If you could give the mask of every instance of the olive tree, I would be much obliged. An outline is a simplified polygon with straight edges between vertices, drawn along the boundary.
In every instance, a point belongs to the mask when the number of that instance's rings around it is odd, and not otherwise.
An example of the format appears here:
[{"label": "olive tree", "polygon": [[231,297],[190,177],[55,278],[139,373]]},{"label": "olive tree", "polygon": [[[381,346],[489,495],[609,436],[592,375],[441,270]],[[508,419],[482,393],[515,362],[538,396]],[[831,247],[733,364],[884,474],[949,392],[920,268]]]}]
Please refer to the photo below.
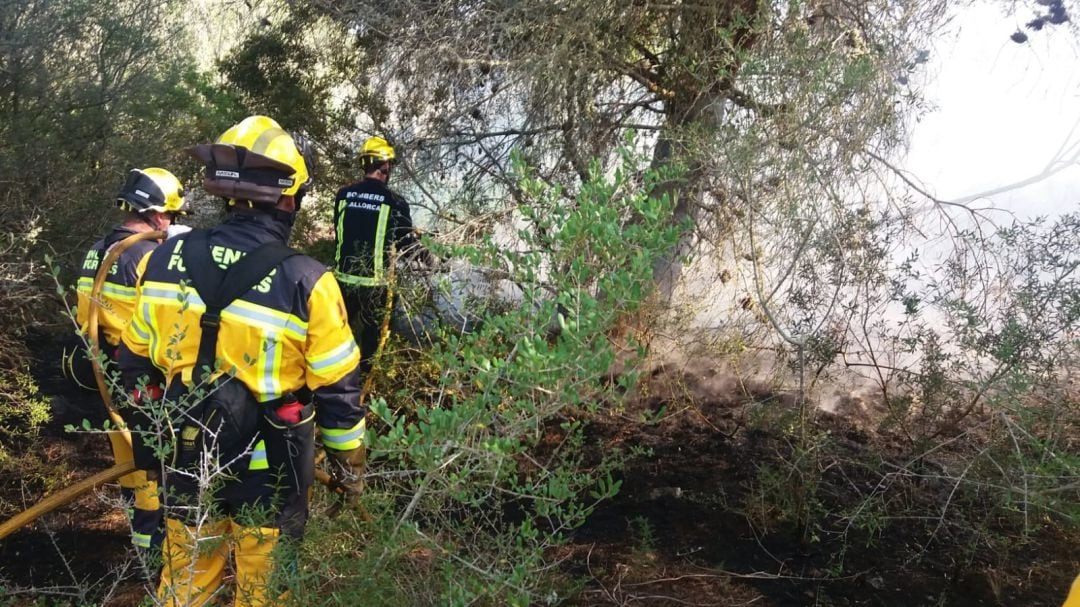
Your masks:
[{"label": "olive tree", "polygon": [[653,167],[679,165],[689,168],[682,179],[664,187],[673,194],[675,223],[691,220],[678,245],[653,261],[661,295],[669,299],[680,276],[682,262],[704,242],[721,242],[747,213],[766,216],[778,210],[826,217],[836,208],[837,194],[862,182],[868,164],[902,142],[906,117],[919,101],[905,76],[919,63],[924,44],[943,18],[946,3],[921,1],[823,2],[732,0],[720,2],[505,2],[381,2],[315,2],[350,27],[370,58],[360,75],[382,93],[381,104],[368,111],[373,128],[400,135],[419,194],[450,225],[479,217],[498,222],[516,188],[506,175],[510,149],[521,149],[551,182],[580,182],[592,157],[613,161],[615,145],[627,131],[635,132]]}]

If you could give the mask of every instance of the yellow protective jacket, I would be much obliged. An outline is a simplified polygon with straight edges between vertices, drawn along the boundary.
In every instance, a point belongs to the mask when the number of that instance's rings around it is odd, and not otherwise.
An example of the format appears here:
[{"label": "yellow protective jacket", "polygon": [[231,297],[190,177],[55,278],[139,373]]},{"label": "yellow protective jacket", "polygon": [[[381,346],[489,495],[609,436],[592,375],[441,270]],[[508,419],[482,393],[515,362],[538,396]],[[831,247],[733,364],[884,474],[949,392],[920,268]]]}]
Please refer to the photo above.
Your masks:
[{"label": "yellow protective jacket", "polygon": [[[121,254],[111,268],[99,293],[98,308],[99,343],[114,346],[119,345],[122,333],[130,321],[134,307],[137,284],[142,261],[159,245],[157,241],[145,240],[134,244]],[[136,231],[118,225],[104,238],[95,242],[85,256],[78,278],[76,319],[82,332],[87,335],[89,325],[90,297],[94,280],[100,265],[113,245],[136,233]]]},{"label": "yellow protective jacket", "polygon": [[[349,327],[339,285],[326,267],[308,256],[296,255],[286,259],[251,290],[223,309],[216,350],[222,371],[231,370],[259,402],[272,407],[286,395],[311,389],[325,448],[348,451],[361,445],[365,410],[360,404],[359,351]],[[135,312],[122,340],[119,361],[126,388],[134,388],[142,376],[169,384],[168,393],[177,379],[189,387],[201,337],[200,317],[205,307],[189,280],[181,253],[187,236],[177,236],[166,241],[143,262],[145,267],[136,291]],[[210,230],[211,257],[224,269],[250,251],[271,240],[287,241],[288,227],[268,215],[233,212],[224,223]]]}]

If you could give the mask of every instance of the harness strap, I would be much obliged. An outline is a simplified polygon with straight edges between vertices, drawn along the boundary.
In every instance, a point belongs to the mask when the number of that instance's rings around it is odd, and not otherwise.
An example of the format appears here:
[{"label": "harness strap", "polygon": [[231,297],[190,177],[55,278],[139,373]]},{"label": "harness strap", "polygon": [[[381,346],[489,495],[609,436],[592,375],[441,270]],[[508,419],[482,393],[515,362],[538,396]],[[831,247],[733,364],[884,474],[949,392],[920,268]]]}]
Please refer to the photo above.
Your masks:
[{"label": "harness strap", "polygon": [[222,313],[232,302],[253,288],[284,260],[298,253],[282,243],[275,241],[265,243],[245,255],[226,270],[222,270],[213,259],[209,239],[209,230],[191,230],[187,236],[182,251],[183,261],[195,289],[207,307],[200,318],[201,336],[195,368],[192,377],[194,386],[213,373],[216,359],[216,348]]}]

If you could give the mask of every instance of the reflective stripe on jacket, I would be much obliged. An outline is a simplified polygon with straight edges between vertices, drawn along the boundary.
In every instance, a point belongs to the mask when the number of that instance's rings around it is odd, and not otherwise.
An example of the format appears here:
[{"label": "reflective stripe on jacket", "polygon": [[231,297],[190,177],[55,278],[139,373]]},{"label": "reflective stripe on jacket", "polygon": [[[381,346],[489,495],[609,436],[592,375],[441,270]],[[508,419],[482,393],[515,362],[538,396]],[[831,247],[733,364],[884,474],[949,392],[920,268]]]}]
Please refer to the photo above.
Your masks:
[{"label": "reflective stripe on jacket", "polygon": [[[307,256],[297,255],[286,259],[246,294],[231,303],[222,313],[216,352],[222,370],[232,372],[261,403],[307,388],[313,390],[320,426],[329,431],[354,431],[363,427],[364,411],[360,404],[359,351],[346,320],[346,313],[338,283],[322,264]],[[168,380],[178,378],[189,387],[201,337],[199,319],[206,306],[190,284],[181,254],[187,236],[170,238],[149,257],[137,291],[134,316],[123,338],[120,363],[127,384],[140,375],[158,372]],[[224,223],[210,231],[211,257],[224,269],[264,242],[287,239],[287,228],[267,215],[233,213]]]},{"label": "reflective stripe on jacket", "polygon": [[386,273],[392,245],[400,251],[410,246],[416,241],[408,203],[380,181],[370,178],[341,189],[336,195],[334,222],[336,232],[335,265],[335,275],[343,284],[362,286],[384,286],[387,282]]},{"label": "reflective stripe on jacket", "polygon": [[[124,251],[110,269],[99,293],[98,306],[98,323],[100,335],[108,344],[115,346],[120,343],[121,335],[132,317],[140,264],[158,245],[157,241],[145,240],[134,244]],[[86,334],[89,327],[90,293],[100,265],[113,245],[136,233],[133,229],[117,226],[104,238],[95,242],[85,256],[78,278],[76,319],[81,331]]]}]

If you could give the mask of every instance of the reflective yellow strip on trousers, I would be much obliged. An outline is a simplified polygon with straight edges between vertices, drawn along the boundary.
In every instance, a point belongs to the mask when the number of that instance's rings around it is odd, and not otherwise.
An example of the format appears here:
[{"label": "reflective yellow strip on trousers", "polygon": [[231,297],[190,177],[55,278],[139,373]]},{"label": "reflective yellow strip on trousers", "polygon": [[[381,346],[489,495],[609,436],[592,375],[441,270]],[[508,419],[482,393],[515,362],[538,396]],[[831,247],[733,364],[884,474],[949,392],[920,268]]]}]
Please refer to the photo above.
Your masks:
[{"label": "reflective yellow strip on trousers", "polygon": [[132,532],[131,537],[131,543],[137,547],[147,549],[151,548],[151,535]]}]

